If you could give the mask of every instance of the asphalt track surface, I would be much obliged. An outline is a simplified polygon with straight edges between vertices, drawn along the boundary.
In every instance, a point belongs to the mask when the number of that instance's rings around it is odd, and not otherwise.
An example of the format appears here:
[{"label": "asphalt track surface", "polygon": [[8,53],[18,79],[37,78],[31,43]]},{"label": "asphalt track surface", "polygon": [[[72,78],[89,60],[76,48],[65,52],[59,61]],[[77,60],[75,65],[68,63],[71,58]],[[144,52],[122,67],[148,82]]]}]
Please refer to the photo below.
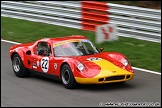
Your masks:
[{"label": "asphalt track surface", "polygon": [[123,84],[115,84],[93,85],[81,85],[76,89],[65,89],[61,82],[49,79],[34,75],[28,78],[20,78],[16,77],[12,69],[11,65],[11,61],[9,57],[9,48],[14,44],[3,42],[1,40],[1,107],[99,107],[100,102],[105,107],[107,102],[111,103],[112,102],[117,103],[116,105],[122,104],[123,105],[128,103],[135,104],[132,102],[135,102],[139,104],[139,105],[145,102],[145,103],[149,105],[151,103],[158,106],[161,106],[161,75],[138,71],[135,70],[135,75],[133,79]]}]

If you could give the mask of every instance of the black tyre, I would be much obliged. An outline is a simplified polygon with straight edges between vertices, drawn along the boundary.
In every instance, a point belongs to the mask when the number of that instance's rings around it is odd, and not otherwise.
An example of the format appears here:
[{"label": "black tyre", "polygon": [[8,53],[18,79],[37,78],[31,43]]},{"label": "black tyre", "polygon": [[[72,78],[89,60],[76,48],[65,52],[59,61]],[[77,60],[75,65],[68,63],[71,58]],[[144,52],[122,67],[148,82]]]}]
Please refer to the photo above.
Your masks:
[{"label": "black tyre", "polygon": [[19,55],[18,54],[14,54],[13,58],[12,59],[12,67],[14,72],[16,76],[21,78],[28,77],[29,77],[31,73],[25,68],[23,63]]},{"label": "black tyre", "polygon": [[61,70],[61,78],[62,82],[65,87],[65,88],[70,89],[72,89],[76,87],[77,83],[72,73],[70,66],[67,64],[63,65],[63,66]]}]

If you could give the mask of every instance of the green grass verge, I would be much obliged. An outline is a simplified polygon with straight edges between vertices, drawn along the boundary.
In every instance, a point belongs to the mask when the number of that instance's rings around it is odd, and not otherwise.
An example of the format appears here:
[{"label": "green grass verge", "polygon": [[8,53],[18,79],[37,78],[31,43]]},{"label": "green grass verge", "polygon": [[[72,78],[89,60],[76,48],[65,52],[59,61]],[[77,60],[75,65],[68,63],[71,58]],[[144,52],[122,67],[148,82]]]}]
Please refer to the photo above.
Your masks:
[{"label": "green grass verge", "polygon": [[41,23],[28,21],[24,20],[15,19],[13,18],[1,17],[1,38],[4,39],[19,42],[21,43],[32,42],[38,39],[48,37],[60,37],[74,35],[78,34],[79,35],[83,35],[90,39],[95,45],[97,48],[104,47],[104,51],[108,51],[117,52],[121,53],[128,57],[129,61],[130,61],[132,66],[140,68],[148,69],[149,70],[161,72],[161,45],[162,44],[158,43],[151,42],[140,40],[129,38],[121,37],[120,36],[118,41],[110,42],[105,42],[101,44],[97,44],[95,41],[95,33],[90,31],[84,31],[82,30],[65,27]]}]

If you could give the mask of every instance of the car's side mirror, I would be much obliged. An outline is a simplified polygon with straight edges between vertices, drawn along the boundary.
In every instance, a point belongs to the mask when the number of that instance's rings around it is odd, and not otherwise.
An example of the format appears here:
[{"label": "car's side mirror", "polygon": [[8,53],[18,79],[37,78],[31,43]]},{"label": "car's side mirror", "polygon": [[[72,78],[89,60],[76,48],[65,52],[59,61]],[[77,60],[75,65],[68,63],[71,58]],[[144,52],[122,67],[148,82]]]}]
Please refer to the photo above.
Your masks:
[{"label": "car's side mirror", "polygon": [[105,48],[100,48],[100,51],[103,51],[104,49]]},{"label": "car's side mirror", "polygon": [[27,55],[31,55],[31,51],[29,49],[26,53]]}]

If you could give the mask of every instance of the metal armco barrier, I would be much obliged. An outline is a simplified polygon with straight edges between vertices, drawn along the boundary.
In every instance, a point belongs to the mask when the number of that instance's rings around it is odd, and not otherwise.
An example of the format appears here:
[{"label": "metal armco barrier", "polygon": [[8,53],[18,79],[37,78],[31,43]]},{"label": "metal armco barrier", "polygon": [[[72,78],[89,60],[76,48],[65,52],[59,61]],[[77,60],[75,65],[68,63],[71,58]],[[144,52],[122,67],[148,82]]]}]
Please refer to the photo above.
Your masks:
[{"label": "metal armco barrier", "polygon": [[117,28],[118,34],[116,35],[120,36],[133,38],[155,42],[157,42],[161,43],[161,10],[158,10],[142,8],[138,7],[122,5],[115,4],[103,2],[89,1],[1,1],[1,16],[9,17],[27,20],[38,22],[41,22],[51,24],[68,27],[86,30],[95,31],[96,26],[110,23],[114,24],[113,23],[117,24]]},{"label": "metal armco barrier", "polygon": [[116,23],[118,27],[118,34],[119,36],[130,37],[138,39],[150,41],[157,42],[161,43],[161,10],[149,9],[145,8],[141,8],[133,6],[120,5],[116,4],[108,3],[107,5],[111,8],[107,11],[111,14],[109,15],[110,19],[110,22],[108,23]]}]

